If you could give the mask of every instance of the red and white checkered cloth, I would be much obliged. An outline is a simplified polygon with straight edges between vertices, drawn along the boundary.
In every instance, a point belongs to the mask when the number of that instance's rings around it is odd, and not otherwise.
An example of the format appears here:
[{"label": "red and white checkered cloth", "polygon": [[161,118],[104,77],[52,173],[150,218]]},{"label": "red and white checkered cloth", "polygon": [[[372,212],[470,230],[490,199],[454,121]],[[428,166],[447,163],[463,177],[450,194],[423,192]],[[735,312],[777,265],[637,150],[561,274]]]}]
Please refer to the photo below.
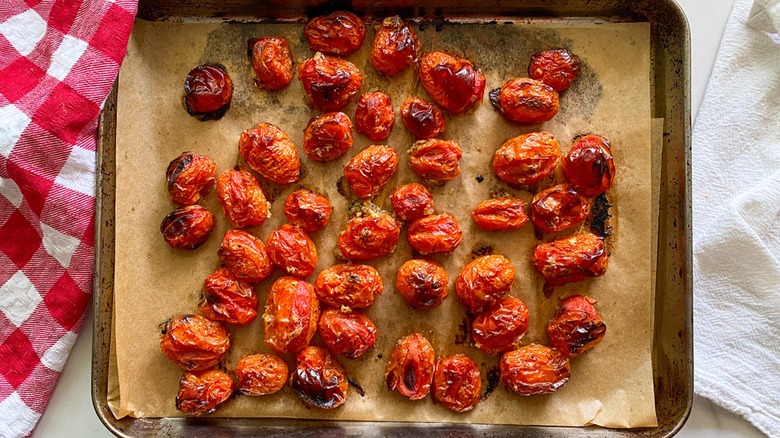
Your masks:
[{"label": "red and white checkered cloth", "polygon": [[137,5],[135,0],[0,0],[0,437],[29,436],[45,408],[82,323],[85,310],[91,299],[93,260],[94,195],[97,120],[103,103],[113,84],[125,52]]}]

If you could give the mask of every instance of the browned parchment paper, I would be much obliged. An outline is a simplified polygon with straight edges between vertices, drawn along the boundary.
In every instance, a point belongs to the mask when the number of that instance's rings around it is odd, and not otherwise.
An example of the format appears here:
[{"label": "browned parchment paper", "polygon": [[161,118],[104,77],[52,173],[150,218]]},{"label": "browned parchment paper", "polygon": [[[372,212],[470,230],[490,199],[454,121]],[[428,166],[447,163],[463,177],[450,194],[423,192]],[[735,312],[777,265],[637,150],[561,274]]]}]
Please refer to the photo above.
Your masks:
[{"label": "browned parchment paper", "polygon": [[[366,389],[364,398],[351,389],[346,405],[332,412],[306,408],[289,390],[264,398],[236,397],[214,415],[252,417],[294,417],[353,420],[569,425],[595,424],[612,427],[655,426],[651,357],[653,318],[651,211],[651,154],[649,25],[637,24],[446,24],[438,32],[432,25],[419,32],[424,51],[445,50],[466,55],[485,72],[489,91],[513,76],[524,76],[531,53],[565,45],[584,60],[582,75],[573,88],[562,95],[560,114],[547,124],[527,126],[509,124],[491,108],[486,95],[480,107],[468,115],[448,116],[446,138],[458,141],[463,148],[462,175],[432,191],[438,211],[455,214],[464,230],[463,243],[454,253],[436,257],[450,275],[450,295],[442,306],[430,311],[412,311],[394,290],[395,270],[412,255],[403,237],[393,255],[370,263],[381,272],[386,291],[366,313],[380,328],[376,347],[359,360],[342,360],[351,377]],[[169,161],[186,149],[214,157],[221,172],[238,163],[237,142],[240,132],[264,120],[279,125],[301,147],[303,127],[315,113],[306,105],[298,80],[283,91],[271,93],[254,88],[245,49],[248,37],[281,34],[289,39],[296,64],[312,55],[297,24],[179,24],[136,22],[120,77],[117,137],[115,324],[116,378],[110,381],[110,402],[116,415],[143,417],[178,416],[173,404],[181,371],[159,352],[159,324],[175,314],[195,312],[204,278],[218,266],[216,251],[227,224],[212,193],[204,203],[218,218],[213,237],[195,252],[171,250],[160,237],[159,222],[174,207],[165,189],[164,172]],[[472,250],[486,244],[512,259],[518,273],[512,293],[530,306],[531,324],[523,343],[546,342],[544,328],[560,297],[579,292],[596,298],[608,329],[604,341],[594,350],[572,361],[572,379],[556,394],[523,399],[500,386],[469,414],[454,414],[429,400],[411,402],[383,388],[383,373],[390,348],[403,335],[418,331],[429,337],[439,355],[466,353],[479,362],[484,378],[499,359],[483,356],[477,349],[455,342],[466,311],[456,300],[452,285],[459,269],[470,259]],[[490,164],[494,152],[507,138],[540,129],[554,132],[566,152],[575,134],[598,132],[612,140],[618,175],[609,196],[615,205],[614,234],[609,271],[602,277],[557,288],[551,300],[542,296],[542,281],[530,265],[530,250],[536,242],[531,225],[515,232],[491,233],[475,229],[469,212],[495,189],[508,189],[496,180]],[[327,195],[335,209],[328,228],[312,235],[321,253],[317,271],[336,263],[332,252],[338,234],[345,226],[348,200],[337,193],[336,182],[347,160],[372,142],[356,133],[352,152],[331,163],[314,163],[303,155],[303,182],[282,188],[273,204],[271,220],[252,231],[264,239],[283,222],[282,206],[285,195],[302,185]],[[206,61],[225,64],[235,84],[232,108],[222,120],[202,123],[188,116],[181,105],[182,82],[189,69]],[[407,95],[427,96],[411,70],[389,80],[376,74],[367,61],[373,32],[370,28],[362,51],[349,57],[366,75],[362,91],[382,90],[391,94],[396,110]],[[406,152],[413,140],[398,118],[387,144],[399,151],[400,169],[377,199],[378,205],[389,209],[388,192],[399,184],[419,180],[408,168]],[[260,317],[249,328],[230,328],[233,345],[224,366],[230,371],[244,354],[269,351],[264,344]],[[262,304],[277,273],[256,288]],[[530,192],[508,190],[530,201]],[[354,116],[354,102],[344,112]]]}]

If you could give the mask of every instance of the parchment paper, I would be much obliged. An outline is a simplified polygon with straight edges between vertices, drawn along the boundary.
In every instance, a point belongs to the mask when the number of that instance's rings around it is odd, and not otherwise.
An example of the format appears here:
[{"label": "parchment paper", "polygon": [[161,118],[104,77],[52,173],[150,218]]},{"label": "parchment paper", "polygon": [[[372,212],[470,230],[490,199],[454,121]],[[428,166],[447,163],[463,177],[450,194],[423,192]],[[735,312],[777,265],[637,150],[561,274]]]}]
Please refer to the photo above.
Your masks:
[{"label": "parchment paper", "polygon": [[[476,112],[447,118],[446,138],[458,141],[463,149],[462,174],[442,187],[432,188],[437,211],[455,214],[464,230],[463,244],[453,253],[436,257],[450,275],[450,296],[436,309],[418,312],[408,307],[393,287],[396,269],[412,255],[403,235],[394,255],[372,262],[382,275],[386,291],[366,313],[378,326],[377,346],[358,360],[341,359],[351,377],[366,389],[363,398],[352,388],[346,404],[334,411],[309,410],[286,388],[279,394],[260,398],[236,397],[215,414],[219,416],[320,418],[353,420],[564,425],[595,424],[612,427],[656,426],[651,360],[653,317],[651,206],[651,141],[649,75],[649,24],[501,24],[446,24],[438,30],[432,25],[419,32],[423,51],[443,50],[466,55],[484,71],[489,91],[512,77],[525,76],[530,54],[549,48],[565,46],[583,59],[582,77],[561,98],[561,112],[549,123],[527,126],[510,124],[493,110],[486,97]],[[200,249],[190,252],[171,250],[160,237],[159,221],[174,208],[165,189],[164,172],[169,161],[186,149],[214,157],[220,173],[238,163],[237,141],[242,131],[264,120],[282,127],[299,147],[305,172],[301,184],[268,188],[274,200],[271,219],[252,231],[264,239],[283,222],[282,203],[289,192],[303,186],[326,194],[335,208],[328,228],[312,235],[321,256],[316,272],[335,263],[335,241],[345,225],[348,200],[337,193],[336,182],[349,158],[373,142],[355,132],[355,145],[345,157],[329,163],[315,163],[302,154],[302,131],[314,111],[307,106],[297,78],[288,89],[272,93],[255,89],[246,52],[246,39],[264,35],[284,35],[289,39],[296,64],[311,55],[298,24],[184,24],[136,22],[120,77],[117,136],[115,323],[116,376],[110,381],[110,404],[118,416],[155,417],[180,415],[173,406],[181,371],[159,352],[160,324],[173,315],[196,312],[203,279],[219,265],[216,250],[228,225],[212,193],[204,203],[216,216],[215,234]],[[530,308],[531,324],[523,343],[547,341],[544,329],[560,297],[580,292],[595,298],[608,328],[605,339],[596,349],[572,361],[572,379],[555,394],[522,398],[500,386],[468,414],[454,414],[429,400],[411,402],[383,388],[383,374],[390,348],[401,336],[418,331],[429,337],[439,355],[466,353],[479,363],[484,379],[499,361],[458,340],[466,310],[455,298],[453,283],[460,268],[473,258],[471,251],[485,244],[510,258],[518,272],[511,295],[521,298]],[[486,232],[475,229],[469,212],[493,191],[503,189],[530,201],[531,193],[510,189],[496,180],[490,165],[494,151],[511,136],[542,129],[555,133],[565,153],[574,135],[597,131],[611,140],[618,174],[608,197],[614,204],[610,264],[605,276],[556,288],[550,300],[542,296],[543,281],[530,264],[531,249],[537,242],[531,224],[514,232]],[[191,68],[207,61],[225,64],[235,85],[232,107],[223,120],[202,123],[187,115],[181,104],[183,78]],[[411,94],[428,97],[411,69],[391,80],[377,75],[367,61],[374,30],[370,29],[361,51],[348,57],[364,72],[363,92],[381,90],[390,93],[397,112],[403,99]],[[387,144],[399,151],[400,167],[376,202],[389,210],[388,194],[393,187],[419,179],[409,170],[407,151],[413,140],[399,119]],[[231,371],[242,355],[266,351],[260,317],[247,328],[230,328],[233,346],[223,366]],[[279,271],[255,288],[262,304],[273,280],[280,275]],[[354,101],[344,112],[354,116]]]}]

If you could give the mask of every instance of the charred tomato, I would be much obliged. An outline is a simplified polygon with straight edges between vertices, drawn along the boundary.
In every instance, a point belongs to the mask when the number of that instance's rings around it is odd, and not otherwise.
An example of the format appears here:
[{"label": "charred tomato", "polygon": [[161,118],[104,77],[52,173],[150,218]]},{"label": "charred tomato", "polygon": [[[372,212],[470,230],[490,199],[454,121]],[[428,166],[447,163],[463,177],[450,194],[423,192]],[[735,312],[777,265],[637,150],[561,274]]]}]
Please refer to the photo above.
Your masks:
[{"label": "charred tomato", "polygon": [[230,345],[228,334],[224,327],[218,322],[210,320],[200,315],[182,315],[170,319],[164,324],[163,335],[160,340],[160,347],[164,355],[173,362],[182,368],[189,371],[204,370],[212,367],[218,363],[227,351]]},{"label": "charred tomato", "polygon": [[332,207],[326,198],[321,194],[310,191],[306,189],[299,189],[289,195],[286,199],[284,205],[284,215],[290,223],[299,227],[308,232],[315,232],[324,228],[329,221],[332,210]]},{"label": "charred tomato", "polygon": [[386,213],[380,213],[356,217],[348,221],[346,230],[339,235],[339,251],[342,257],[351,260],[371,260],[388,255],[394,251],[400,235],[400,224]]},{"label": "charred tomato", "polygon": [[332,55],[345,56],[357,51],[363,43],[365,36],[365,27],[361,18],[348,11],[337,11],[328,15],[318,16],[311,20],[304,29],[304,35],[313,51]]},{"label": "charred tomato", "polygon": [[501,87],[490,91],[489,96],[493,107],[511,121],[521,123],[539,123],[549,121],[559,112],[559,97],[557,91],[543,82],[527,78],[515,78],[510,80]]},{"label": "charred tomato", "polygon": [[287,272],[288,274],[300,277],[304,277],[312,274],[318,261],[318,254],[314,243],[303,229],[297,226],[290,224],[283,224],[281,227],[271,233],[267,241],[266,248],[270,259],[274,264]]},{"label": "charred tomato", "polygon": [[351,147],[353,143],[352,128],[352,124],[348,116],[341,112],[330,112],[310,120],[304,131],[303,150],[313,161],[328,161],[333,160],[345,154]]},{"label": "charred tomato", "polygon": [[583,137],[576,141],[562,161],[562,165],[564,172],[573,185],[579,192],[588,197],[594,197],[607,191],[613,183],[615,175],[615,168],[610,144],[608,140],[598,135],[592,134]]},{"label": "charred tomato", "polygon": [[398,16],[384,18],[380,28],[376,32],[369,60],[373,67],[386,76],[391,77],[396,75],[409,66],[417,62],[419,58],[420,45],[415,32],[412,27]]},{"label": "charred tomato", "polygon": [[217,252],[223,266],[231,272],[236,279],[252,283],[256,283],[264,280],[271,274],[273,267],[262,241],[253,235],[241,230],[228,230],[224,235],[222,243]]},{"label": "charred tomato", "polygon": [[381,145],[372,145],[355,155],[345,166],[344,175],[354,195],[360,199],[368,199],[376,196],[387,183],[397,170],[398,164],[398,156],[394,149]]},{"label": "charred tomato", "polygon": [[298,77],[314,108],[323,111],[338,111],[344,108],[360,89],[363,80],[361,72],[355,65],[348,61],[340,58],[328,56],[318,52],[311,58],[299,65]]},{"label": "charred tomato", "polygon": [[253,38],[248,41],[248,54],[254,73],[256,77],[254,82],[257,87],[273,91],[283,89],[289,85],[293,77],[292,68],[292,57],[287,40],[283,37],[270,36],[266,36],[261,38]]},{"label": "charred tomato", "polygon": [[175,403],[177,409],[186,415],[201,416],[212,414],[226,401],[231,397],[234,391],[234,382],[228,374],[219,370],[214,369],[201,371],[187,371],[183,373],[179,383],[179,388]]},{"label": "charred tomato", "polygon": [[225,68],[218,64],[203,64],[190,71],[185,80],[184,87],[185,95],[184,100],[186,109],[188,113],[202,121],[219,119],[225,115],[230,106],[233,89],[232,81]]},{"label": "charred tomato", "polygon": [[433,100],[442,107],[456,114],[460,114],[478,102],[482,101],[485,85],[485,78],[481,71],[477,70],[470,60],[443,52],[431,52],[421,57],[419,75],[421,82]]},{"label": "charred tomato", "polygon": [[581,63],[578,57],[565,48],[548,50],[532,55],[528,71],[531,78],[541,81],[560,92],[569,88],[577,77],[581,67]]},{"label": "charred tomato", "polygon": [[478,315],[472,324],[472,338],[477,348],[487,355],[494,355],[511,350],[517,347],[528,328],[529,320],[529,310],[522,300],[512,297],[504,297],[499,300],[489,307],[485,312]]},{"label": "charred tomato", "polygon": [[399,220],[414,220],[433,213],[434,209],[433,199],[431,194],[424,185],[417,183],[410,183],[397,187],[391,194],[391,203],[396,216]]},{"label": "charred tomato", "polygon": [[204,294],[203,299],[199,306],[199,311],[209,319],[242,326],[246,326],[256,318],[258,301],[254,289],[247,283],[237,279],[226,268],[221,268],[208,276],[204,282]]},{"label": "charred tomato", "polygon": [[519,229],[528,222],[528,217],[524,209],[526,204],[522,199],[510,196],[505,196],[484,201],[479,204],[472,213],[472,218],[479,228],[491,231],[503,231]]},{"label": "charred tomato", "polygon": [[411,133],[415,136],[422,139],[431,139],[437,137],[445,132],[446,127],[444,118],[440,110],[428,101],[418,97],[410,97],[404,100],[401,109],[401,117],[404,124]]},{"label": "charred tomato", "polygon": [[537,183],[553,172],[560,158],[560,146],[554,136],[548,132],[536,132],[518,136],[507,141],[496,151],[493,161],[493,166],[497,176],[503,181],[511,185],[520,186],[525,186]]},{"label": "charred tomato", "polygon": [[299,352],[307,346],[316,332],[320,312],[319,304],[311,284],[293,277],[281,277],[275,281],[269,290],[263,317],[264,324],[265,344],[277,353],[292,352]]},{"label": "charred tomato", "polygon": [[450,356],[442,357],[437,360],[433,381],[433,390],[432,394],[434,401],[455,412],[465,412],[473,409],[480,400],[482,383],[479,369],[476,363],[469,357],[461,354],[457,354]]},{"label": "charred tomato", "polygon": [[315,282],[315,291],[319,299],[324,303],[335,308],[359,309],[368,308],[383,291],[382,279],[376,269],[368,265],[350,264],[335,265],[320,271]]},{"label": "charred tomato", "polygon": [[512,264],[506,257],[499,255],[487,255],[478,258],[463,267],[459,273],[455,283],[456,294],[461,302],[468,307],[473,314],[478,314],[482,312],[495,302],[508,293],[515,281],[515,270]]},{"label": "charred tomato", "polygon": [[413,401],[422,399],[430,392],[435,366],[435,352],[429,341],[422,334],[415,333],[406,336],[398,341],[391,352],[385,372],[385,383],[388,391],[396,390],[401,395]]},{"label": "charred tomato", "polygon": [[407,303],[415,309],[424,310],[431,309],[441,304],[447,296],[448,277],[446,271],[439,265],[432,261],[420,259],[406,261],[399,269],[396,278],[396,288]]},{"label": "charred tomato", "polygon": [[596,301],[590,298],[579,295],[575,295],[562,299],[553,317],[549,322],[546,330],[551,343],[560,352],[571,357],[576,356],[594,347],[602,341],[606,331],[606,326],[595,307]]},{"label": "charred tomato", "polygon": [[532,258],[532,264],[543,276],[549,284],[558,285],[582,280],[603,275],[606,271],[608,263],[608,255],[605,249],[603,239],[591,234],[574,235],[550,242],[542,243],[534,248]]},{"label": "charred tomato", "polygon": [[555,349],[538,344],[531,344],[513,351],[505,353],[500,360],[500,377],[503,384],[510,390],[520,395],[527,396],[550,393],[554,392],[567,382],[570,376],[570,365],[568,357]]},{"label": "charred tomato", "polygon": [[161,224],[160,229],[164,239],[168,245],[175,249],[188,250],[196,249],[204,243],[212,233],[214,225],[214,216],[205,208],[197,204],[179,208],[169,213],[163,220]]},{"label": "charred tomato", "polygon": [[442,214],[425,216],[410,223],[407,232],[407,239],[411,247],[417,252],[422,255],[427,255],[435,253],[444,253],[453,251],[459,246],[462,240],[462,231],[456,219],[451,214]]},{"label": "charred tomato", "polygon": [[587,199],[576,191],[569,184],[561,184],[537,193],[533,198],[530,209],[532,220],[536,228],[544,232],[553,233],[573,228],[585,221],[591,210]]},{"label": "charred tomato", "polygon": [[270,215],[270,206],[257,180],[249,171],[230,169],[223,173],[217,181],[217,196],[223,211],[229,222],[236,228],[241,228],[261,225]]},{"label": "charred tomato", "polygon": [[290,381],[290,386],[293,392],[305,403],[310,406],[322,409],[334,409],[342,405],[346,400],[349,384],[345,369],[333,355],[325,349],[311,345],[296,355],[295,359],[296,365],[291,374]]},{"label": "charred tomato", "polygon": [[277,184],[287,184],[296,182],[300,179],[301,171],[301,164],[296,147],[287,134],[278,127],[272,124],[263,122],[254,128],[243,131],[239,141],[239,153],[249,167],[265,178]]},{"label": "charred tomato", "polygon": [[181,205],[192,205],[197,203],[210,191],[216,180],[216,163],[211,158],[191,152],[183,152],[180,156],[170,162],[166,172],[167,187],[173,201],[174,202]]},{"label": "charred tomato", "polygon": [[460,174],[461,170],[459,166],[460,159],[462,158],[462,151],[460,147],[456,142],[450,140],[431,139],[417,141],[409,151],[409,160],[410,166],[415,173],[425,180],[437,183],[442,183],[451,179]]},{"label": "charred tomato", "polygon": [[287,380],[289,372],[288,367],[284,360],[273,354],[253,354],[241,358],[236,367],[236,376],[238,380],[238,390],[242,395],[255,396],[269,395],[279,391],[283,388]]},{"label": "charred tomato", "polygon": [[345,312],[334,309],[327,309],[322,312],[318,325],[320,337],[331,352],[349,359],[358,358],[375,345],[377,334],[376,326],[367,316],[357,312]]},{"label": "charred tomato", "polygon": [[358,99],[355,117],[355,126],[357,131],[365,135],[372,140],[377,142],[387,139],[390,135],[394,126],[395,115],[390,98],[386,93],[380,92],[363,93]]}]

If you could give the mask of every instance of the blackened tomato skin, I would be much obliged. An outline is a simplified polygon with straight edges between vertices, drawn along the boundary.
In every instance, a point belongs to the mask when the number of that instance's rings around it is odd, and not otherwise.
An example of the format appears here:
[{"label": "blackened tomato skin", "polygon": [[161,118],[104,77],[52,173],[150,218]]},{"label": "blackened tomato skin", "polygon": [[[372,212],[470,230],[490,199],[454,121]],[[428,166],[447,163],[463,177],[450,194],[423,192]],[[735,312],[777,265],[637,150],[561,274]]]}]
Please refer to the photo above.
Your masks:
[{"label": "blackened tomato skin", "polygon": [[363,79],[360,71],[355,65],[348,61],[340,58],[324,55],[318,52],[310,59],[306,60],[299,65],[298,77],[314,108],[323,111],[329,112],[342,110],[348,104],[361,88]]},{"label": "blackened tomato skin", "polygon": [[161,223],[161,230],[164,239],[173,249],[190,250],[196,249],[204,243],[212,233],[214,225],[214,218],[213,214],[203,207],[197,204],[178,208],[167,215]]},{"label": "blackened tomato skin", "polygon": [[186,415],[201,416],[212,414],[233,395],[235,385],[231,377],[223,371],[213,369],[201,371],[187,371],[183,373],[179,383],[179,389],[175,403],[177,409]]},{"label": "blackened tomato skin", "polygon": [[568,184],[560,184],[537,193],[531,203],[531,217],[536,228],[547,233],[553,233],[573,228],[585,221],[590,214],[591,208],[587,199]]},{"label": "blackened tomato skin", "polygon": [[320,347],[310,346],[296,355],[295,359],[296,363],[290,377],[290,388],[303,402],[310,406],[322,409],[335,409],[342,405],[346,400],[349,384],[345,369],[329,351]]},{"label": "blackened tomato skin", "polygon": [[391,77],[396,75],[419,60],[420,45],[414,30],[410,25],[398,16],[385,18],[375,36],[370,57],[370,62],[374,68],[386,76]]},{"label": "blackened tomato skin", "polygon": [[192,205],[197,203],[211,190],[216,180],[216,164],[213,159],[206,156],[196,154],[192,152],[183,152],[180,156],[170,162],[166,172],[167,186],[172,199],[176,203],[180,205]]},{"label": "blackened tomato skin", "polygon": [[564,172],[574,186],[579,192],[588,197],[594,197],[609,190],[613,183],[615,175],[615,168],[610,143],[606,138],[591,133],[577,140],[563,159],[562,164]]},{"label": "blackened tomato skin", "polygon": [[441,304],[448,295],[447,287],[449,279],[445,270],[439,265],[433,261],[421,259],[414,259],[406,262],[399,268],[396,278],[396,288],[403,298],[411,307],[421,310],[429,310]]},{"label": "blackened tomato skin", "polygon": [[408,398],[412,401],[419,400],[427,396],[430,391],[435,369],[435,352],[429,341],[419,333],[415,333],[406,336],[398,341],[391,351],[385,371],[385,383],[388,391],[396,390],[401,395]]},{"label": "blackened tomato skin", "polygon": [[201,315],[182,315],[170,319],[164,324],[163,335],[160,340],[160,348],[164,355],[173,362],[182,368],[189,371],[204,370],[217,365],[230,346],[230,340],[227,332],[222,324],[208,319]]},{"label": "blackened tomato skin", "polygon": [[410,97],[404,100],[401,109],[401,117],[404,124],[413,135],[421,139],[428,139],[435,138],[441,135],[445,132],[446,126],[442,112],[436,106],[424,99],[417,97]]},{"label": "blackened tomato skin", "polygon": [[184,83],[185,99],[185,106],[188,113],[202,121],[219,119],[224,116],[229,109],[232,97],[233,87],[232,80],[223,66],[216,64],[204,64],[195,68],[188,73]]},{"label": "blackened tomato skin", "polygon": [[476,69],[470,60],[442,52],[431,52],[421,57],[419,75],[421,82],[432,99],[439,105],[455,114],[460,114],[482,100],[485,87],[485,78],[481,71]]},{"label": "blackened tomato skin", "polygon": [[559,351],[571,357],[576,356],[594,347],[602,341],[606,331],[606,326],[594,305],[596,301],[590,298],[579,295],[575,295],[562,299],[554,315],[547,325],[547,331],[551,344]]}]

